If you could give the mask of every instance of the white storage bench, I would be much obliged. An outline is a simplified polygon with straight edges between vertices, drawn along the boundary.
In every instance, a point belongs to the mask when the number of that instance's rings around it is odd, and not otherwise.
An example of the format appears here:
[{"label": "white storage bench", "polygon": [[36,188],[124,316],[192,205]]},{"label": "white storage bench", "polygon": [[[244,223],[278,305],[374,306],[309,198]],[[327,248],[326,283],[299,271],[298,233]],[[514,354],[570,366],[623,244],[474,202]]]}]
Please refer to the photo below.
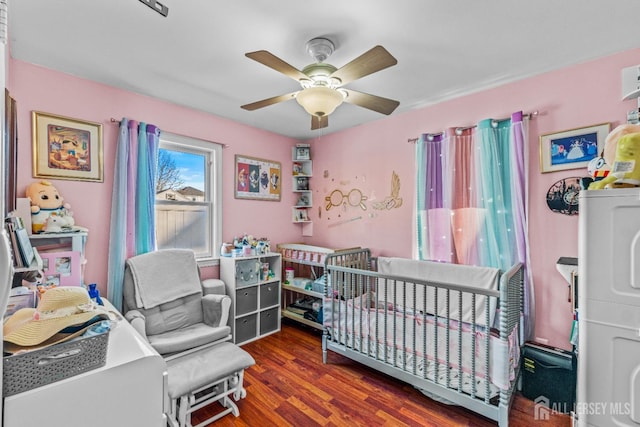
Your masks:
[{"label": "white storage bench", "polygon": [[191,426],[191,413],[215,401],[219,402],[225,409],[217,414],[198,425],[208,424],[230,413],[239,416],[239,409],[230,396],[236,401],[246,396],[246,391],[243,387],[243,379],[244,369],[254,365],[255,361],[251,355],[236,345],[230,342],[223,342],[200,350],[175,357],[167,360],[168,382],[168,395],[170,402],[169,424],[173,427]]}]

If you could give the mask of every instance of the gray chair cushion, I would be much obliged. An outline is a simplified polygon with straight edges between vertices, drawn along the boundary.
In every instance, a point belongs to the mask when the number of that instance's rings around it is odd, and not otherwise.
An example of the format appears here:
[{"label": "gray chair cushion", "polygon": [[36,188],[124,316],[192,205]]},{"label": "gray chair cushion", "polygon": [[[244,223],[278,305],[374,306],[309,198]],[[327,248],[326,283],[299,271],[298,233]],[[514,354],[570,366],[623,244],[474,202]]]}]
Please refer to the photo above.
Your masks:
[{"label": "gray chair cushion", "polygon": [[251,355],[233,343],[225,342],[167,361],[168,379],[168,394],[173,399],[177,398],[204,386],[211,384],[254,365],[255,361]]},{"label": "gray chair cushion", "polygon": [[146,331],[147,335],[153,335],[160,334],[178,329],[187,327],[191,325],[203,322],[202,299],[202,295],[193,295],[165,303],[150,309],[138,309],[146,317]]},{"label": "gray chair cushion", "polygon": [[216,341],[224,339],[230,335],[231,331],[229,326],[211,327],[203,323],[199,323],[190,326],[160,334],[152,335],[147,336],[149,342],[159,353],[165,355],[180,352]]}]

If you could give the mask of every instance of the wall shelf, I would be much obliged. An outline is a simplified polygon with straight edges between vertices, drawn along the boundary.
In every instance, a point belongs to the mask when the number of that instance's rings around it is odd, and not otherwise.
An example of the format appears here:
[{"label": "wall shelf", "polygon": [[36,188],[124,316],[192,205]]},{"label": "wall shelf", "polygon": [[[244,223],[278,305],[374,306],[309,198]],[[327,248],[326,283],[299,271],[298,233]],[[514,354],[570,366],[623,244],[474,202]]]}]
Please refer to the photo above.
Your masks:
[{"label": "wall shelf", "polygon": [[310,182],[313,175],[313,168],[309,144],[297,144],[292,150],[292,191],[295,196],[296,203],[292,208],[292,223],[302,224],[302,232],[303,236],[311,236],[313,229],[309,214],[313,204],[313,197]]}]

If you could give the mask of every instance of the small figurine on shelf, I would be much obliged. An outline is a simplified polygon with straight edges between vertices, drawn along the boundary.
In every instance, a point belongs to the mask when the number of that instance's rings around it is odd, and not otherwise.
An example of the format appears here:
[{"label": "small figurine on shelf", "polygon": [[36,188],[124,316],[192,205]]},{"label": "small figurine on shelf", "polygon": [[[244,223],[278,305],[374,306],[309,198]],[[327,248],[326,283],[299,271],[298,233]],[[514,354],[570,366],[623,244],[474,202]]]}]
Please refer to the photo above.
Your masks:
[{"label": "small figurine on shelf", "polygon": [[309,221],[307,210],[308,209],[301,209],[299,210],[298,211],[298,216],[297,220],[301,222],[308,221]]},{"label": "small figurine on shelf", "polygon": [[66,215],[61,216],[54,212],[45,220],[43,231],[47,233],[60,233],[66,231],[71,231],[74,221],[72,216]]},{"label": "small figurine on shelf", "polygon": [[309,182],[308,177],[298,177],[297,180],[297,185],[296,190],[302,191],[306,191],[309,190]]}]

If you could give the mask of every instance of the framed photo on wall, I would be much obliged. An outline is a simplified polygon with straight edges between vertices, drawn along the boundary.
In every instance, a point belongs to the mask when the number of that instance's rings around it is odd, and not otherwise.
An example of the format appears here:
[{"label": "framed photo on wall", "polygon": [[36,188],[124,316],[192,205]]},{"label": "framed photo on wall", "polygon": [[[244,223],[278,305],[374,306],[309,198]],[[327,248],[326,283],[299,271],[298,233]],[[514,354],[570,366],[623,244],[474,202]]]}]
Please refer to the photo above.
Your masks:
[{"label": "framed photo on wall", "polygon": [[589,162],[600,155],[603,151],[606,137],[610,131],[610,123],[603,123],[596,125],[580,128],[571,129],[559,132],[541,135],[540,138],[540,167],[542,173],[553,172],[563,170],[586,168]]},{"label": "framed photo on wall", "polygon": [[33,176],[37,178],[49,178],[73,180],[103,182],[103,155],[102,124],[35,111],[32,111],[33,164]]},{"label": "framed photo on wall", "polygon": [[239,155],[235,155],[235,198],[240,199],[275,201],[280,201],[281,197],[281,166],[280,162],[262,159]]}]

